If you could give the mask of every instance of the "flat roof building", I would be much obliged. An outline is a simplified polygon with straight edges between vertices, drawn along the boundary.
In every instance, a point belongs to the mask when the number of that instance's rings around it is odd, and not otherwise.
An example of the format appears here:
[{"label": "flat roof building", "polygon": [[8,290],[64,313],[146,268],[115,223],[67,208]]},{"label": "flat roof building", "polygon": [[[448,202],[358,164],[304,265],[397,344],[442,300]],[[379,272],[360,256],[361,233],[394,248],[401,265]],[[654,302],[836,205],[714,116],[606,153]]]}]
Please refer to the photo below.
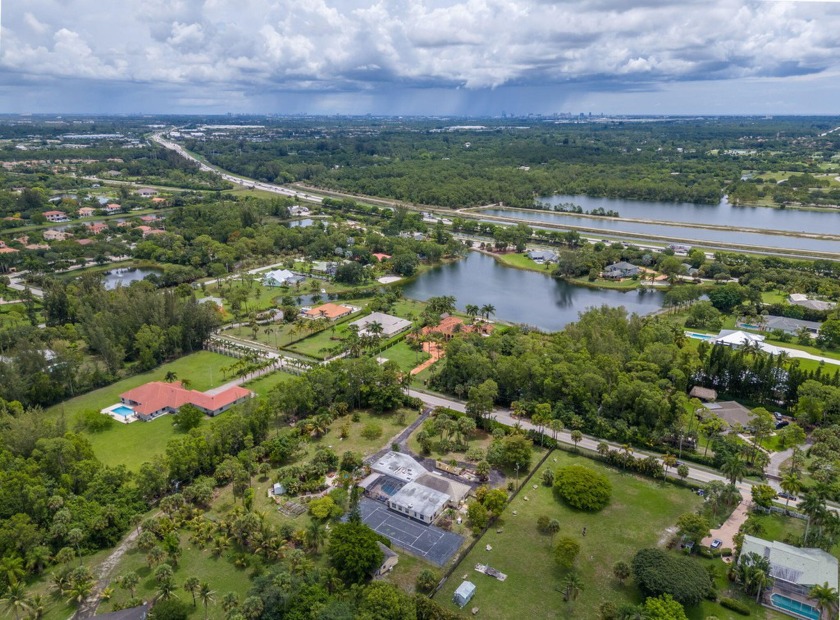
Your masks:
[{"label": "flat roof building", "polygon": [[418,482],[409,482],[386,501],[388,507],[409,517],[427,523],[432,523],[438,518],[449,501],[449,496],[445,494]]},{"label": "flat roof building", "polygon": [[423,466],[410,456],[399,452],[389,451],[371,465],[371,469],[382,474],[384,474],[405,482],[411,482],[428,472]]}]

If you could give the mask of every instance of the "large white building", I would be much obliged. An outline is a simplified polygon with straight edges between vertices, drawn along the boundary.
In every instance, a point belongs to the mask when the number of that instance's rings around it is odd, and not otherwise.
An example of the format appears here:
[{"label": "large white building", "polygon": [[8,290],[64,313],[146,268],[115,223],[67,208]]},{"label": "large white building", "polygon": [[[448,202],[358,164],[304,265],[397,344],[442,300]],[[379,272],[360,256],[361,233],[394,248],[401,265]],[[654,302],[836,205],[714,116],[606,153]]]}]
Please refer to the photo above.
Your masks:
[{"label": "large white building", "polygon": [[408,329],[412,326],[412,322],[398,317],[379,312],[374,312],[349,324],[352,326],[357,326],[360,335],[373,335],[368,328],[372,323],[378,323],[382,328],[381,335],[388,338]]}]

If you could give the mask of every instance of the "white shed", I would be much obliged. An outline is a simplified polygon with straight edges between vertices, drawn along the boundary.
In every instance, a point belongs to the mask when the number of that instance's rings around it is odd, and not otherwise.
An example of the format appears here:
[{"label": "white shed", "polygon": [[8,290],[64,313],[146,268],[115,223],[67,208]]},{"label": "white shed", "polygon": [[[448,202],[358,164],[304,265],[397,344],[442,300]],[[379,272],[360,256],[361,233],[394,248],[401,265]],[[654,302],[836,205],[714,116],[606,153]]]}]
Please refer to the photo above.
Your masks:
[{"label": "white shed", "polygon": [[475,593],[476,587],[471,581],[463,581],[454,593],[453,600],[458,606],[462,608],[471,600]]}]

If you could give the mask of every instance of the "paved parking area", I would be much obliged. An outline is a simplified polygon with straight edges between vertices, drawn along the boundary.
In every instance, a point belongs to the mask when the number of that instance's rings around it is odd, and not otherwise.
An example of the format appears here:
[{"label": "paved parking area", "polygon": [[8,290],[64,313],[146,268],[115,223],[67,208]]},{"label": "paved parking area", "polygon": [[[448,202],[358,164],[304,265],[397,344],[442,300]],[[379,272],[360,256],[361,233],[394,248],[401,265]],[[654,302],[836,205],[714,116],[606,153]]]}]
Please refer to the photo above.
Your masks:
[{"label": "paved parking area", "polygon": [[434,526],[426,525],[390,511],[384,504],[368,498],[361,498],[359,505],[362,521],[376,532],[389,538],[394,545],[403,549],[438,566],[446,564],[458,550],[463,542],[463,537]]}]

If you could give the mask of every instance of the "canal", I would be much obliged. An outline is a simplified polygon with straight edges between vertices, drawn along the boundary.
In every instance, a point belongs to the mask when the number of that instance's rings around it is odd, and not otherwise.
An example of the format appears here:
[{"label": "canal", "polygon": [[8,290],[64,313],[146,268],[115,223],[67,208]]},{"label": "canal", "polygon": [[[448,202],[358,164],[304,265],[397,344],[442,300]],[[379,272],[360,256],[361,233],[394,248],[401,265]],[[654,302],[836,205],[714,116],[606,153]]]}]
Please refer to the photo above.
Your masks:
[{"label": "canal", "polygon": [[605,305],[614,307],[623,306],[630,312],[644,315],[658,310],[662,305],[663,293],[658,291],[623,291],[590,288],[567,283],[536,272],[526,271],[503,266],[490,256],[472,250],[465,259],[437,267],[425,272],[403,286],[403,292],[406,297],[422,300],[435,296],[455,296],[458,309],[463,310],[468,303],[480,306],[491,304],[496,308],[495,318],[508,322],[530,325],[546,331],[557,331],[578,318],[579,313],[589,308]]}]

